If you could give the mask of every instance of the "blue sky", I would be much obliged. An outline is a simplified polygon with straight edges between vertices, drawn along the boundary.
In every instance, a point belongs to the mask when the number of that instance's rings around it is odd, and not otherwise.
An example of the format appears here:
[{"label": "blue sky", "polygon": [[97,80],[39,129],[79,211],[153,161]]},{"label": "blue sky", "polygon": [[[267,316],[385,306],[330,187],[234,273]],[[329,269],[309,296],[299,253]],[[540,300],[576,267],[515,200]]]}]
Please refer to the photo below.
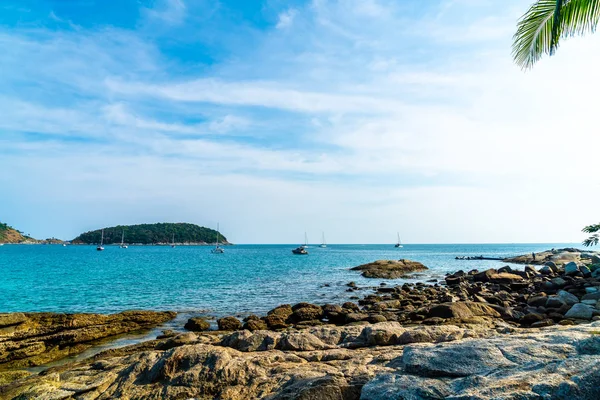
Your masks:
[{"label": "blue sky", "polygon": [[[600,86],[586,78],[596,73],[598,38],[574,39],[563,45],[559,53],[525,74],[510,62],[510,44],[516,21],[531,1],[449,0],[411,1],[365,0],[258,1],[148,0],[101,1],[97,0],[5,1],[0,4],[0,219],[40,238],[52,236],[69,239],[80,232],[110,225],[165,221],[215,226],[219,221],[224,233],[236,243],[287,243],[303,241],[304,230],[316,241],[324,230],[330,243],[392,243],[398,230],[407,243],[580,241],[582,226],[598,221],[598,212],[587,203],[600,195],[593,150],[599,146],[593,101],[585,102]],[[557,110],[555,98],[564,99]]]}]

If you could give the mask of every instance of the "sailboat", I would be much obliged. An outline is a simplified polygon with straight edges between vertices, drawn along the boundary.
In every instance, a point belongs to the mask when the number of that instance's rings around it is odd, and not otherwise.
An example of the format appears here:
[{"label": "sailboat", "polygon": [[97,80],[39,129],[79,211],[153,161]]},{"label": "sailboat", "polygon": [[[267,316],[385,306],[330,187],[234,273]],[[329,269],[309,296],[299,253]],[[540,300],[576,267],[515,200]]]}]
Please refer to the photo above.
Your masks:
[{"label": "sailboat", "polygon": [[223,248],[219,246],[219,223],[217,226],[216,246],[215,248],[211,250],[211,253],[217,254],[221,254],[224,253],[224,249]]},{"label": "sailboat", "polygon": [[124,244],[124,229],[122,232],[122,240],[120,246],[120,248],[125,249],[129,248],[128,247],[128,246]]},{"label": "sailboat", "polygon": [[174,232],[172,236],[172,241],[171,248],[175,248],[176,246],[175,247],[174,236]]},{"label": "sailboat", "polygon": [[308,248],[308,246],[307,235],[305,231],[305,240],[304,245],[300,246],[303,248]]},{"label": "sailboat", "polygon": [[399,232],[397,233],[398,237],[396,245],[395,243],[395,248],[401,248],[403,247],[400,240],[399,233]]},{"label": "sailboat", "polygon": [[97,247],[97,251],[102,251],[104,250],[103,243],[104,233],[104,229],[102,229],[101,238],[101,242],[99,246]]},{"label": "sailboat", "polygon": [[323,231],[322,236],[322,244],[319,246],[322,248],[326,248],[327,246],[325,239],[325,236]]}]

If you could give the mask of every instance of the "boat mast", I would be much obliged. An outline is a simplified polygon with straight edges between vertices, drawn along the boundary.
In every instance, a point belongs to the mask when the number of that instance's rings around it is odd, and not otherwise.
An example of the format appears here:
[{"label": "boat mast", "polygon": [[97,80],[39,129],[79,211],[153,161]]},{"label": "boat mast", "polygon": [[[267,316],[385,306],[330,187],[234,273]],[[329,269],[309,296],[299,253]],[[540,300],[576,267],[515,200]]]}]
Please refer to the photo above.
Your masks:
[{"label": "boat mast", "polygon": [[122,232],[122,237],[121,246],[125,245],[124,244],[124,229]]},{"label": "boat mast", "polygon": [[105,229],[102,229],[101,238],[101,242],[100,246],[104,245],[103,244],[104,230]]},{"label": "boat mast", "polygon": [[216,248],[220,247],[219,246],[219,222],[217,225],[216,245]]}]

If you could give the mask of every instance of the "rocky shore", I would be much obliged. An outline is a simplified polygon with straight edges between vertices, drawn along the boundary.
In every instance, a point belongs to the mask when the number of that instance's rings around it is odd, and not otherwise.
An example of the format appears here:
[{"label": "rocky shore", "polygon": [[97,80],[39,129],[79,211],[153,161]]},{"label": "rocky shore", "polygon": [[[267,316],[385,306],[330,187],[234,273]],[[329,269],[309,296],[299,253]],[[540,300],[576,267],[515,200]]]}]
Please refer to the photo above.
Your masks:
[{"label": "rocky shore", "polygon": [[37,366],[75,354],[79,353],[93,346],[97,340],[132,332],[151,328],[159,325],[175,317],[175,313],[169,312],[135,311],[130,311],[112,315],[88,314],[25,313],[0,314],[0,383],[3,371]]},{"label": "rocky shore", "polygon": [[[30,334],[22,346],[4,347],[4,368],[13,370],[0,375],[0,399],[107,399],[112,398],[147,399],[211,398],[230,399],[264,398],[269,399],[556,399],[600,399],[600,320],[600,277],[600,265],[597,253],[563,249],[538,254],[543,264],[455,272],[438,281],[408,283],[398,286],[380,286],[354,303],[320,305],[304,303],[276,307],[263,316],[250,315],[242,321],[232,316],[218,319],[219,331],[210,331],[210,324],[202,318],[191,318],[185,326],[189,333],[166,332],[155,340],[128,347],[106,351],[88,360],[48,369],[37,376],[13,369],[41,361],[44,352],[21,358],[20,348],[36,349],[33,343],[44,336],[43,347],[76,350],[79,342],[69,339],[80,335]],[[348,290],[361,294],[361,289],[350,283]],[[8,320],[19,315],[9,314],[4,316]],[[381,262],[370,265],[379,270]],[[402,260],[404,266],[412,263]]]}]

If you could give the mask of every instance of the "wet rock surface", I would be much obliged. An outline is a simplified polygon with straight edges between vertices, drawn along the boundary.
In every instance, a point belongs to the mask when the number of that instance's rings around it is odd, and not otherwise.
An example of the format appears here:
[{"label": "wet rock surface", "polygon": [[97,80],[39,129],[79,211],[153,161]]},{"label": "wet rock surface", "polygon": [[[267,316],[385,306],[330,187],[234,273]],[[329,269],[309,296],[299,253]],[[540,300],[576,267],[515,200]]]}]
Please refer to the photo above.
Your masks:
[{"label": "wet rock surface", "polygon": [[127,311],[122,313],[110,315],[92,314],[21,313],[11,314],[0,314],[0,371],[11,369],[31,367],[43,364],[79,353],[94,345],[95,341],[120,334],[152,328],[174,318],[175,312]]}]

